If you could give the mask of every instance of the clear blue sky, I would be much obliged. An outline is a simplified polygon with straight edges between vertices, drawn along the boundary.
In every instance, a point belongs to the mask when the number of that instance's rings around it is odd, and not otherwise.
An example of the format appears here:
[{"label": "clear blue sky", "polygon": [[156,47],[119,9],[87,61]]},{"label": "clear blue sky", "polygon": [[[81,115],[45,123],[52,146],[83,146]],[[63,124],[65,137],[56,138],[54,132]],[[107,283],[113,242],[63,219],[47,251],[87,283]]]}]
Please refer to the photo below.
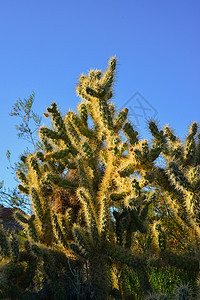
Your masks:
[{"label": "clear blue sky", "polygon": [[[182,138],[185,135],[189,124],[194,120],[200,123],[200,86],[199,82],[200,62],[200,2],[192,0],[154,0],[94,1],[40,0],[31,1],[1,0],[0,5],[0,36],[1,40],[0,53],[0,129],[1,144],[0,167],[0,180],[4,179],[6,187],[11,187],[15,185],[14,180],[7,169],[6,150],[10,149],[13,162],[18,160],[19,155],[28,144],[17,138],[14,126],[17,122],[16,118],[8,116],[11,108],[18,98],[26,98],[34,91],[36,95],[34,109],[38,114],[42,114],[51,102],[55,101],[63,112],[75,108],[79,100],[75,93],[75,88],[78,76],[91,68],[105,69],[109,57],[115,55],[119,58],[118,73],[115,89],[115,96],[113,100],[119,108],[138,91],[141,95],[139,101],[152,113],[157,112],[156,118],[160,120],[161,127],[168,122]],[[142,114],[138,125],[143,133],[143,125]],[[138,106],[132,101],[137,98],[130,100],[129,107]]]}]

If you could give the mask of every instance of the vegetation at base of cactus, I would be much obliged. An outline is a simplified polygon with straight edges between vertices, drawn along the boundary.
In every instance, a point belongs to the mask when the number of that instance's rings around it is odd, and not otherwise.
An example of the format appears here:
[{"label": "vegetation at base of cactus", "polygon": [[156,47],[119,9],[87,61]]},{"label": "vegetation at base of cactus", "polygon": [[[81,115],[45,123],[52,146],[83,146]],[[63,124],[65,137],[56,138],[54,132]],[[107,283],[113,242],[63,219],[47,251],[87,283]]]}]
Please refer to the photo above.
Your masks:
[{"label": "vegetation at base of cactus", "polygon": [[153,294],[148,296],[144,299],[147,300],[168,300],[169,299],[167,295],[162,294],[160,295]]},{"label": "vegetation at base of cactus", "polygon": [[160,300],[158,299],[165,300],[171,299],[180,300],[184,300],[199,299],[197,295],[193,293],[191,287],[189,287],[189,284],[185,285],[184,284],[180,284],[176,286],[173,292],[173,294],[153,294],[146,297],[145,300],[154,300],[152,299]]}]

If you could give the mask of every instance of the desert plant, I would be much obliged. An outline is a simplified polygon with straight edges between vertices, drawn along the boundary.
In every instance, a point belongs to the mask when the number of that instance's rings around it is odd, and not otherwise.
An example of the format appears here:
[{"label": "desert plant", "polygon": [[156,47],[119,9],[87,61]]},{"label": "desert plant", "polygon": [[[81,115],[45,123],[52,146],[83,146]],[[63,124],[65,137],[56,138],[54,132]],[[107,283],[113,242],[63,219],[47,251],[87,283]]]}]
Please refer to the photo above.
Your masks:
[{"label": "desert plant", "polygon": [[145,142],[140,142],[138,136],[131,123],[127,119],[128,110],[116,111],[111,99],[116,65],[116,58],[111,58],[107,69],[103,74],[97,70],[91,70],[88,75],[81,75],[77,88],[77,92],[83,99],[78,105],[78,113],[69,111],[63,118],[54,102],[44,115],[51,118],[54,128],[41,127],[39,132],[43,150],[21,157],[26,173],[20,168],[18,172],[18,177],[22,183],[17,187],[24,193],[31,196],[33,215],[28,219],[20,212],[16,212],[15,218],[23,225],[27,235],[33,243],[45,244],[49,247],[57,247],[67,255],[73,251],[80,257],[88,261],[90,279],[96,295],[100,299],[108,297],[112,288],[112,281],[109,275],[110,260],[114,261],[121,273],[120,280],[121,289],[123,289],[123,264],[134,268],[137,272],[140,284],[145,293],[151,291],[145,267],[145,259],[131,252],[133,237],[135,232],[139,231],[143,233],[147,233],[147,219],[149,205],[155,200],[155,195],[145,193],[136,178],[125,177],[126,171],[122,171],[122,166],[133,160],[132,150],[135,144],[145,150]]},{"label": "desert plant", "polygon": [[[76,275],[76,290],[78,297],[82,297],[79,284],[80,280],[89,286],[90,294],[97,299],[127,299],[130,295],[127,286],[128,268],[132,269],[136,275],[140,291],[143,296],[148,296],[153,292],[148,273],[150,267],[157,267],[169,264],[188,270],[188,265],[194,266],[193,273],[199,273],[195,265],[198,258],[169,252],[164,225],[157,220],[153,209],[158,203],[161,196],[176,198],[180,202],[185,190],[188,192],[188,180],[178,168],[176,164],[176,157],[167,141],[167,135],[157,129],[155,122],[150,121],[149,125],[154,138],[152,143],[140,139],[137,132],[128,117],[128,108],[119,112],[111,101],[117,62],[115,56],[109,60],[108,67],[104,73],[98,70],[90,70],[87,75],[81,75],[77,87],[77,93],[82,98],[77,108],[77,112],[68,111],[63,117],[55,103],[51,103],[44,115],[52,121],[52,128],[42,126],[39,131],[41,146],[39,150],[21,157],[25,172],[20,168],[17,174],[21,183],[18,187],[21,192],[31,197],[33,215],[27,216],[19,211],[15,211],[15,217],[23,227],[28,238],[27,244],[36,259],[37,265],[36,269],[46,280],[44,285],[37,293],[46,291],[55,299],[69,297],[64,279],[68,271],[72,274],[82,274],[81,280]],[[191,211],[190,207],[182,208],[180,217],[181,225],[186,222],[191,229],[199,234],[190,215]],[[167,170],[157,165],[157,159],[162,154],[171,155],[173,161],[167,165]],[[74,273],[65,267],[69,257],[76,260],[82,271]],[[26,289],[36,291],[35,281],[38,273],[34,272]],[[146,248],[138,253],[137,243],[140,239],[147,242]],[[193,185],[198,188],[198,169],[191,169],[189,175],[196,173]],[[184,161],[185,167],[192,162],[191,155],[183,154],[187,157]],[[191,136],[187,147],[194,144]],[[177,189],[173,180],[182,188]],[[63,270],[60,274],[57,265]],[[176,179],[171,179],[173,173]],[[1,268],[7,268],[5,263]],[[84,265],[88,266],[87,273]],[[151,211],[151,218],[147,217]]]}]

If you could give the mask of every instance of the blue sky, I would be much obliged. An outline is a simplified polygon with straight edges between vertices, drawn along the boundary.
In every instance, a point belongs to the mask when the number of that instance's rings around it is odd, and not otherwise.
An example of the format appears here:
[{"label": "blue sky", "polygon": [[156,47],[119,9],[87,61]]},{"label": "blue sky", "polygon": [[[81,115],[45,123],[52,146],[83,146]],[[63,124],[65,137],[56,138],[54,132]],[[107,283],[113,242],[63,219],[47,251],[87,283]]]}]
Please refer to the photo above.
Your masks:
[{"label": "blue sky", "polygon": [[146,137],[144,111],[137,107],[142,106],[148,114],[156,115],[156,119],[160,120],[160,125],[170,124],[174,128],[176,133],[183,138],[190,123],[195,120],[200,123],[200,87],[199,83],[200,61],[199,57],[200,49],[199,33],[200,25],[200,1],[166,0],[161,1],[157,0],[92,1],[42,0],[29,1],[1,0],[0,5],[0,36],[1,40],[0,53],[0,129],[1,144],[0,167],[0,180],[4,180],[6,188],[15,186],[15,181],[7,168],[6,149],[10,149],[12,161],[17,161],[19,156],[29,144],[17,138],[14,126],[17,122],[15,118],[8,115],[18,98],[27,98],[34,90],[35,96],[34,110],[41,115],[54,100],[64,113],[69,109],[75,109],[79,101],[75,93],[75,88],[78,77],[82,72],[86,72],[91,68],[105,69],[110,56],[116,55],[119,61],[113,101],[119,109],[130,99],[127,105],[136,115],[131,117],[138,127],[142,136]]}]

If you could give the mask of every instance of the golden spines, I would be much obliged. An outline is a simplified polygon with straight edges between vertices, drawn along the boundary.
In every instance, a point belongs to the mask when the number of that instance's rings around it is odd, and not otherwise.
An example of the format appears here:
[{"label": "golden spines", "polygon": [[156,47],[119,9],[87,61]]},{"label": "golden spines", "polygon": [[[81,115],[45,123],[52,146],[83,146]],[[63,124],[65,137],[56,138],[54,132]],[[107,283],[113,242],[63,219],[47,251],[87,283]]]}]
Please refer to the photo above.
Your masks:
[{"label": "golden spines", "polygon": [[81,187],[77,189],[76,194],[83,208],[85,219],[85,220],[87,223],[88,228],[90,228],[90,226],[93,218],[94,220],[95,218],[94,204],[92,198],[88,190],[83,187]]},{"label": "golden spines", "polygon": [[128,109],[126,108],[122,111],[118,113],[120,114],[118,114],[114,124],[114,128],[116,131],[120,130],[123,126],[127,118],[128,113]]},{"label": "golden spines", "polygon": [[92,130],[88,128],[87,124],[84,123],[84,119],[83,122],[76,114],[72,113],[70,113],[69,117],[71,117],[71,120],[73,123],[77,128],[81,135],[85,136],[85,137],[90,139],[94,137],[94,134]]},{"label": "golden spines", "polygon": [[55,234],[58,240],[63,246],[63,247],[67,248],[68,246],[68,244],[63,233],[61,229],[61,227],[58,221],[57,215],[55,214],[54,213],[52,217],[54,226],[53,226]]},{"label": "golden spines", "polygon": [[[85,233],[83,229],[79,226],[78,225],[74,225],[73,230],[73,234],[76,244],[77,245],[80,252],[80,254],[84,255],[84,256],[88,254],[89,252],[90,245],[89,244],[88,238],[87,238]],[[70,247],[75,250],[76,250],[76,247],[72,246]]]},{"label": "golden spines", "polygon": [[77,162],[78,164],[79,177],[80,179],[79,186],[81,186],[89,190],[91,193],[92,195],[92,184],[91,177],[89,173],[85,167],[84,162],[84,160],[80,158],[79,157]]},{"label": "golden spines", "polygon": [[170,162],[168,165],[168,170],[171,181],[176,184],[177,189],[188,190],[190,190],[190,184],[188,180],[184,174],[184,173],[178,166],[175,162]]},{"label": "golden spines", "polygon": [[126,197],[127,193],[126,192],[116,193],[118,192],[114,192],[110,194],[110,197],[112,201],[120,201],[124,199]]},{"label": "golden spines", "polygon": [[115,72],[117,61],[115,57],[111,57],[108,63],[108,67],[103,76],[100,83],[101,84],[101,88],[103,92],[103,94],[102,96],[108,100],[109,99],[112,97],[112,88],[114,81],[115,76]]},{"label": "golden spines", "polygon": [[101,72],[102,71],[95,70],[91,70],[88,74],[88,76],[84,75],[79,76],[79,81],[76,90],[78,95],[79,95],[84,99],[88,101],[92,101],[95,99],[102,99],[109,100],[112,96],[112,90],[115,74],[116,62],[116,58],[112,57],[109,62],[107,70],[104,73],[102,77]]},{"label": "golden spines", "polygon": [[91,239],[91,243],[94,245],[92,246],[97,246],[99,239],[98,227],[97,220],[98,209],[94,206],[94,202],[88,190],[82,187],[77,190],[77,195],[79,199],[83,206],[84,211],[85,219],[87,223],[88,230],[90,233]]},{"label": "golden spines", "polygon": [[24,183],[27,184],[28,182],[25,174],[20,170],[18,170],[16,174],[19,179]]},{"label": "golden spines", "polygon": [[78,111],[81,119],[84,125],[87,126],[88,114],[87,108],[85,103],[81,102],[78,106]]},{"label": "golden spines", "polygon": [[164,132],[167,137],[169,140],[169,141],[173,143],[173,142],[177,141],[178,138],[176,137],[174,133],[172,128],[170,128],[167,124],[164,128]]},{"label": "golden spines", "polygon": [[53,121],[56,128],[61,136],[64,137],[66,136],[66,131],[64,122],[62,117],[59,111],[58,110],[57,106],[55,102],[54,101],[51,105],[51,107],[48,107],[47,110],[52,116]]},{"label": "golden spines", "polygon": [[119,175],[122,177],[127,177],[134,173],[135,171],[135,165],[133,163],[129,163],[126,167],[118,171]]},{"label": "golden spines", "polygon": [[113,116],[110,109],[109,105],[106,100],[105,100],[101,98],[100,97],[98,104],[98,106],[100,114],[102,125],[109,129],[109,130],[113,130]]},{"label": "golden spines", "polygon": [[18,188],[21,192],[27,194],[25,195],[29,195],[29,191],[28,187],[25,187],[19,184],[18,187]]},{"label": "golden spines", "polygon": [[189,133],[186,138],[185,150],[184,153],[184,164],[191,165],[195,165],[196,161],[196,146],[195,135],[197,134],[198,126],[196,122],[194,122],[190,125],[189,132]]},{"label": "golden spines", "polygon": [[64,150],[60,150],[52,153],[48,153],[44,155],[44,158],[46,161],[52,159],[52,158],[55,159],[62,159],[66,157],[70,154],[70,149],[62,149]]},{"label": "golden spines", "polygon": [[58,140],[60,139],[60,135],[56,132],[50,129],[45,127],[41,127],[39,132],[41,136],[42,135],[44,137],[46,137],[52,140]]},{"label": "golden spines", "polygon": [[147,123],[149,123],[149,128],[151,132],[151,133],[156,140],[163,144],[164,143],[166,143],[166,138],[163,131],[158,129],[158,126],[156,121],[151,120]]},{"label": "golden spines", "polygon": [[67,132],[69,136],[71,143],[76,147],[78,147],[80,144],[81,140],[79,135],[77,131],[70,120],[70,115],[67,115],[64,120],[66,125]]},{"label": "golden spines", "polygon": [[126,122],[124,126],[123,125],[123,130],[124,134],[128,137],[130,144],[133,145],[137,144],[138,140],[138,132],[134,130],[134,129],[131,123],[130,122]]},{"label": "golden spines", "polygon": [[44,221],[43,218],[44,220],[44,215],[41,201],[39,196],[35,188],[32,188],[31,191],[31,196],[34,209],[35,213],[42,223]]},{"label": "golden spines", "polygon": [[108,232],[109,232],[110,228],[111,220],[109,209],[109,203],[108,199],[104,198],[101,200],[100,207],[100,213],[99,220],[100,226],[99,224],[100,229],[100,233],[102,240],[105,240]]},{"label": "golden spines", "polygon": [[31,168],[36,172],[38,180],[39,178],[40,180],[41,175],[40,166],[38,161],[36,157],[34,156],[30,156],[29,161]]},{"label": "golden spines", "polygon": [[31,239],[35,242],[39,242],[39,238],[37,230],[34,222],[35,218],[35,215],[31,215],[30,219],[29,217],[28,226],[28,233]]}]

